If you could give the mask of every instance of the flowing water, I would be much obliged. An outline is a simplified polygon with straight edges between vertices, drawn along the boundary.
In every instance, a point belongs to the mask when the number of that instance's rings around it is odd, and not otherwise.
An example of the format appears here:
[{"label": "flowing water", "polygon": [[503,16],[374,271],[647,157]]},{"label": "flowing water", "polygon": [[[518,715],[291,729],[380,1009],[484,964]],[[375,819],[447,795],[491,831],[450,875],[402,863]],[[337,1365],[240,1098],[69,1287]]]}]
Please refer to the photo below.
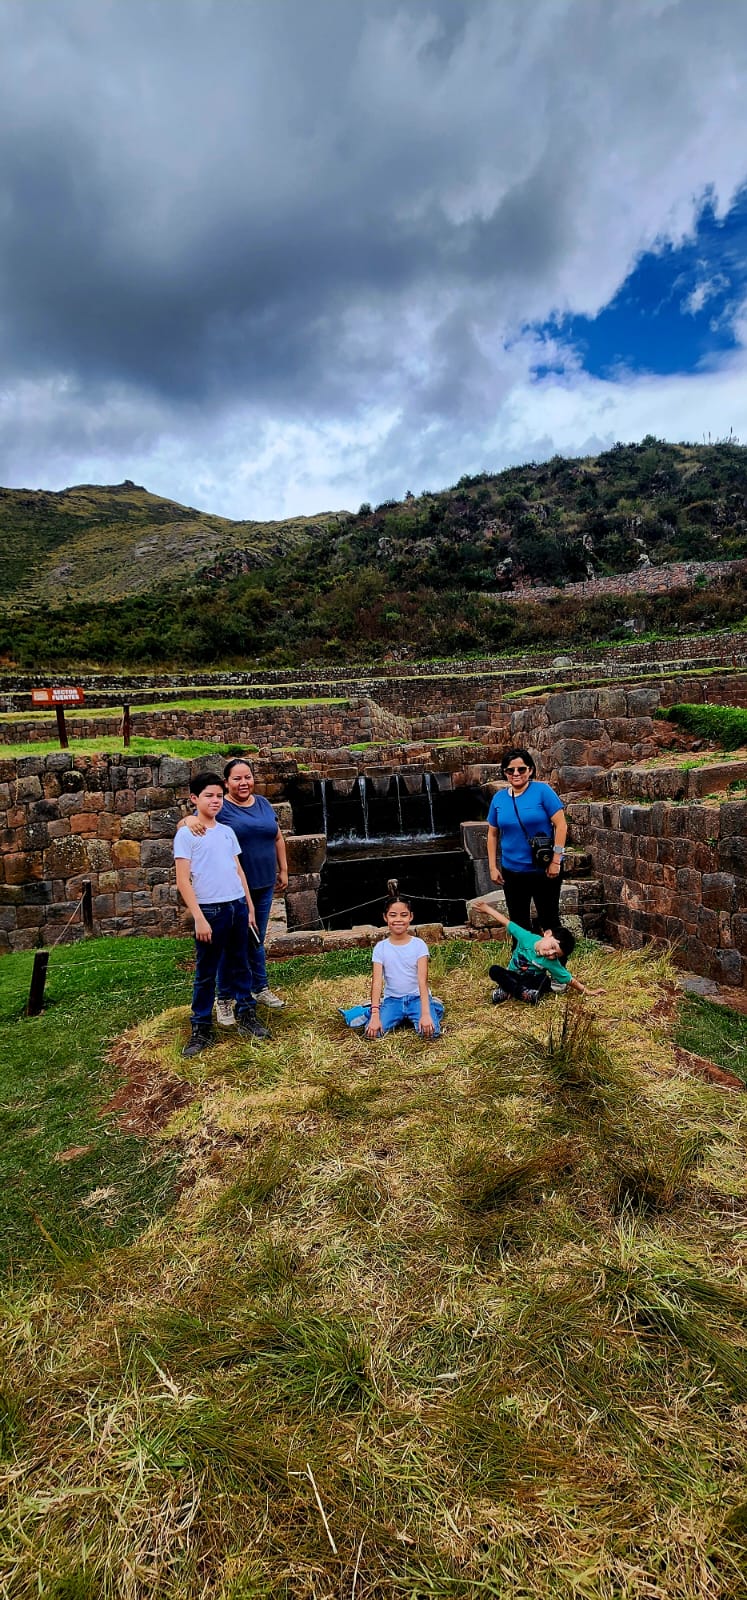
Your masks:
[{"label": "flowing water", "polygon": [[312,797],[309,784],[297,800],[293,797],[294,823],[299,833],[323,831],[329,840],[319,896],[319,912],[326,926],[343,929],[362,922],[380,925],[388,878],[396,878],[403,893],[412,896],[416,921],[455,924],[465,921],[467,901],[475,892],[473,863],[462,848],[459,823],[486,814],[483,796],[467,788],[441,790],[433,774],[425,773],[417,784],[395,772],[382,795],[379,784],[362,775],[337,789],[332,778],[315,783]]}]

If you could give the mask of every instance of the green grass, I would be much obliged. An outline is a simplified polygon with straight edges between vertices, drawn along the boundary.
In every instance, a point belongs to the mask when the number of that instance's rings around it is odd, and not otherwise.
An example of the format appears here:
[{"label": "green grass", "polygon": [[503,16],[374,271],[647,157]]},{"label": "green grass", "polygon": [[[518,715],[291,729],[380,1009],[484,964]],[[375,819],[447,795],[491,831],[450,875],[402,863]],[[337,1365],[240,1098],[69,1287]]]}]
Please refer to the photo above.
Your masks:
[{"label": "green grass", "polygon": [[[159,756],[165,754],[188,760],[211,754],[224,755],[228,753],[228,747],[223,743],[167,736],[156,739],[133,736],[128,749],[123,746],[121,734],[70,739],[69,752],[72,756],[100,754],[147,755]],[[17,759],[30,756],[44,756],[60,750],[59,740],[52,739],[18,743],[0,743],[0,759]],[[241,747],[248,753],[256,749],[252,744]]]},{"label": "green grass", "polygon": [[[278,707],[293,708],[314,705],[345,704],[347,697],[265,697],[255,698],[238,695],[234,697],[217,697],[207,694],[193,697],[185,696],[143,704],[136,702],[131,705],[132,715],[173,711],[259,710]],[[65,708],[66,722],[89,718],[121,717],[121,703],[126,697],[126,688],[123,688],[119,701],[111,706],[95,707]],[[52,720],[55,712],[47,710],[0,712],[0,722]]]},{"label": "green grass", "polygon": [[747,709],[741,707],[704,705],[683,703],[673,706],[665,713],[666,719],[701,737],[715,741],[725,750],[735,749],[747,744]]},{"label": "green grass", "polygon": [[[124,1240],[72,1236],[5,1289],[0,1327],[0,1434],[9,1536],[0,1539],[0,1591],[16,1599],[148,1596],[150,1600],[428,1600],[487,1595],[508,1600],[745,1600],[747,1323],[742,1099],[676,1071],[672,1027],[658,1003],[672,992],[667,958],[581,944],[574,961],[581,979],[605,990],[598,1000],[490,1007],[487,967],[506,947],[453,942],[433,949],[432,984],[447,1004],[444,1039],[430,1046],[404,1031],[373,1045],[345,1029],[336,1009],[366,993],[370,951],[297,958],[272,970],[288,1006],[271,1019],[273,1040],[254,1049],[229,1036],[195,1061],[180,1060],[189,985],[186,942],[121,940],[115,963],[119,993],[107,975],[114,942],[74,947],[56,952],[54,1001],[36,1037],[17,1018],[22,957],[0,963],[14,1067],[7,1070],[17,1112],[12,1177],[37,1103],[84,1076],[76,1126],[91,1139],[108,1083],[101,1035],[122,1026],[117,1059],[187,1083],[193,1096],[154,1137],[127,1141],[132,1171],[170,1159],[181,1168],[180,1193],[141,1210],[147,1229]],[[102,1164],[118,1160],[119,1135],[110,1123]],[[59,1183],[51,1138],[44,1182]],[[35,1037],[48,1042],[32,1072]],[[53,1201],[75,1211],[75,1191]]]},{"label": "green grass", "polygon": [[[537,695],[571,691],[577,689],[612,688],[635,687],[639,685],[683,677],[683,667],[679,663],[676,669],[667,669],[667,663],[662,663],[660,671],[642,671],[622,676],[583,676],[585,669],[584,664],[574,665],[573,673],[563,680],[551,683],[543,682],[506,692],[504,698],[507,703]],[[726,662],[715,667],[700,668],[696,659],[687,670],[689,675],[702,679],[712,676],[727,676],[741,674],[744,669],[740,667],[733,667]],[[674,707],[668,711],[660,713],[662,717],[678,720],[672,713],[682,708]],[[718,712],[726,708],[693,706],[692,711],[710,710]]]},{"label": "green grass", "polygon": [[679,1012],[676,1035],[677,1042],[685,1048],[732,1072],[747,1085],[747,1017],[726,1007],[696,996],[687,995],[683,998]]},{"label": "green grass", "polygon": [[[149,1218],[171,1203],[176,1164],[172,1149],[145,1149],[141,1140],[120,1133],[114,1116],[102,1119],[100,1112],[121,1081],[122,1071],[105,1060],[109,1043],[133,1023],[189,1001],[193,944],[190,939],[110,938],[59,947],[51,952],[42,1015],[25,1017],[34,954],[14,954],[0,960],[0,1270],[22,1271],[47,1266],[58,1252],[68,1254],[123,1242],[135,1236]],[[368,974],[370,951],[355,950],[293,959],[283,964],[272,983],[306,984],[319,979]],[[84,1152],[68,1161],[57,1158],[74,1148]],[[107,1190],[104,1199],[88,1204],[96,1190]]]},{"label": "green grass", "polygon": [[645,758],[631,763],[637,769],[647,772],[655,772],[660,769],[676,768],[680,771],[700,770],[705,767],[711,767],[715,764],[727,763],[744,760],[743,754],[737,746],[734,750],[713,749],[694,755],[675,750],[668,750],[655,756]]},{"label": "green grass", "polygon": [[261,697],[257,698],[217,699],[206,696],[195,699],[179,699],[172,701],[133,706],[133,715],[140,712],[160,712],[176,709],[190,711],[237,710],[261,710],[265,708],[284,708],[289,709],[317,705],[345,704],[347,697],[337,696]]},{"label": "green grass", "polygon": [[[171,1203],[176,1162],[172,1151],[144,1146],[141,1140],[119,1132],[114,1117],[102,1118],[101,1109],[121,1081],[121,1073],[105,1061],[108,1043],[131,1022],[185,1000],[190,978],[179,966],[190,953],[191,941],[139,939],[89,941],[51,951],[43,1014],[32,1019],[24,1016],[33,959],[32,953],[7,956],[0,963],[0,1264],[19,1272],[51,1262],[55,1256],[124,1242],[137,1234],[147,1220]],[[70,1159],[59,1159],[75,1148],[82,1153]],[[91,1200],[97,1191],[106,1191],[100,1200]]]}]

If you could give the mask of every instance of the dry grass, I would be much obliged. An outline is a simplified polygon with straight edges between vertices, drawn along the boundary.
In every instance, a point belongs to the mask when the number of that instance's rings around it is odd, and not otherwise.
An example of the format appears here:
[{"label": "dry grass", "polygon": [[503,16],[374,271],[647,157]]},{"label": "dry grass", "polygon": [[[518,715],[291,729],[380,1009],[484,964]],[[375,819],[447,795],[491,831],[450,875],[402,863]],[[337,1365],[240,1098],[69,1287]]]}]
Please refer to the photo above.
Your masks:
[{"label": "dry grass", "polygon": [[187,1012],[168,1012],[129,1034],[120,1049],[188,1082],[192,1098],[151,1136],[183,1150],[185,1182],[177,1208],[132,1246],[80,1261],[68,1259],[36,1291],[9,1290],[4,1306],[0,1435],[6,1523],[0,1546],[0,1584],[14,1600],[45,1594],[61,1600],[355,1600],[486,1595],[517,1600],[725,1600],[744,1595],[747,1542],[747,1285],[744,1272],[744,1111],[741,1097],[688,1078],[677,1068],[660,986],[670,978],[665,959],[585,950],[579,972],[607,990],[596,1004],[490,1007],[487,948],[453,947],[435,953],[433,984],[448,1006],[444,1040],[429,1046],[407,1032],[373,1044],[345,1030],[335,1009],[362,996],[361,979],[319,977],[288,995],[269,1044],[253,1049],[227,1038],[201,1059],[180,1061]]}]

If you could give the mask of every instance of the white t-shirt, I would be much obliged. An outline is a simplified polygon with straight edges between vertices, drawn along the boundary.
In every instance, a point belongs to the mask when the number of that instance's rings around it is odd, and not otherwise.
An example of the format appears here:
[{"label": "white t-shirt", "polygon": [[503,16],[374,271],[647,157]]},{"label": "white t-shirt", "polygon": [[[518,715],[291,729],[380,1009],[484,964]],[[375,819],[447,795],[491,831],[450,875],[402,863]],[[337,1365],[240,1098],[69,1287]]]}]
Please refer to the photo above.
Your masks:
[{"label": "white t-shirt", "polygon": [[244,890],[237,869],[237,859],[240,853],[238,840],[232,828],[217,822],[213,828],[207,828],[203,835],[193,834],[188,827],[179,828],[173,842],[175,858],[189,859],[193,889],[200,905],[226,902],[244,897]]},{"label": "white t-shirt", "polygon": [[388,938],[379,942],[374,948],[372,955],[373,962],[382,965],[384,972],[384,990],[386,997],[399,998],[419,993],[417,965],[419,959],[429,955],[428,945],[420,938],[413,935],[405,945],[393,945]]}]

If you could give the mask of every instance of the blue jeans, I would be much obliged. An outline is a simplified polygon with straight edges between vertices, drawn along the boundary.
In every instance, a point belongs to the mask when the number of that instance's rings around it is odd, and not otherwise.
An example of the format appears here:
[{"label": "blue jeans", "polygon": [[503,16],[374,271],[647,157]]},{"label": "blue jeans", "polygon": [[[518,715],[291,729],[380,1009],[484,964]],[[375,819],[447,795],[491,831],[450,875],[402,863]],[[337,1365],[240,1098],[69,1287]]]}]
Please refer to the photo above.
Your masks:
[{"label": "blue jeans", "polygon": [[248,927],[248,906],[244,897],[232,901],[201,905],[200,909],[210,925],[213,934],[210,941],[195,940],[196,956],[191,1018],[192,1026],[204,1030],[211,1028],[216,976],[221,962],[230,974],[231,993],[237,1000],[237,1017],[254,1008],[254,998],[247,953]]},{"label": "blue jeans", "polygon": [[[416,1031],[420,1032],[421,1006],[419,992],[403,997],[384,997],[381,1003],[380,1016],[382,1031],[387,1034],[406,1021],[411,1022]],[[346,1024],[357,1031],[365,1029],[371,1017],[371,1005],[339,1008]],[[440,1037],[440,1023],[444,1013],[444,1007],[441,1001],[430,996],[430,1008],[435,1027],[433,1037]]]},{"label": "blue jeans", "polygon": [[[252,988],[255,995],[267,986],[267,972],[264,942],[274,895],[274,884],[266,888],[250,888],[251,897],[254,905],[256,922],[260,939],[259,947],[249,943],[247,952]],[[222,959],[219,964],[217,976],[217,992],[221,999],[229,1000],[237,996],[235,989],[231,987],[231,981],[226,963]]]}]

